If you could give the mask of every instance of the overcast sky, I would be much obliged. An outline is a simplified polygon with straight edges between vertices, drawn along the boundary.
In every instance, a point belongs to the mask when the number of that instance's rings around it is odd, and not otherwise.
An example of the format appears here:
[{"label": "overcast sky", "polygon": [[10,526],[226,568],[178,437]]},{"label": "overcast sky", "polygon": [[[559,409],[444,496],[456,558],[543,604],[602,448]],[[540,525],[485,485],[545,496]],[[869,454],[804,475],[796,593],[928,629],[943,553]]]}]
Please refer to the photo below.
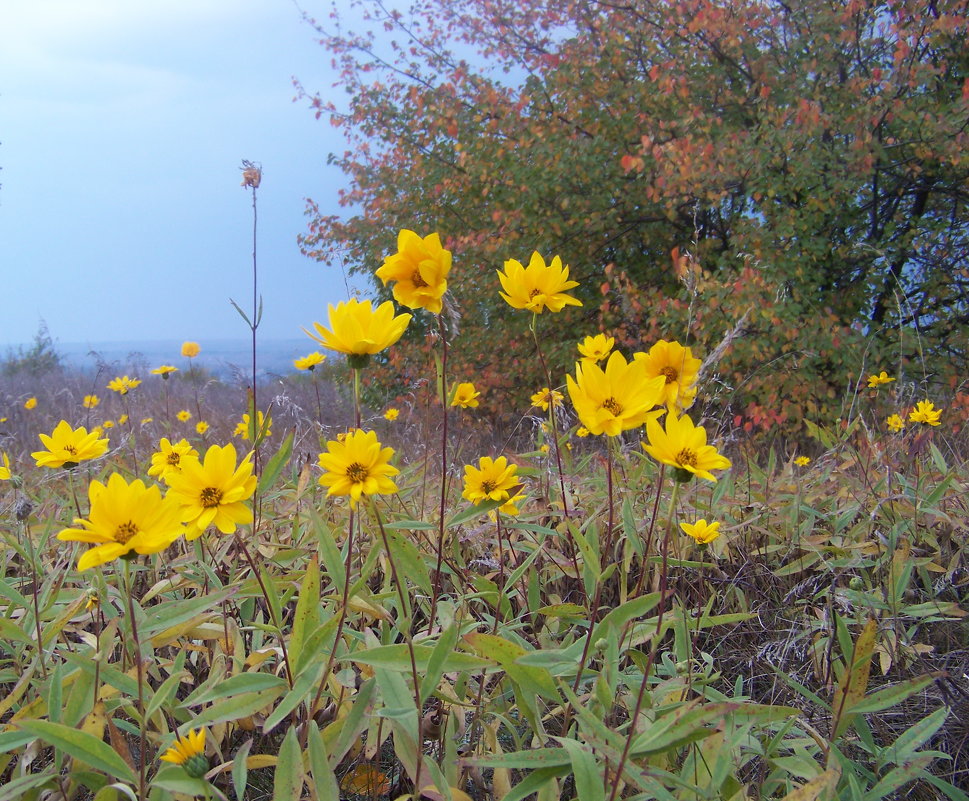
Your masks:
[{"label": "overcast sky", "polygon": [[[260,284],[266,307],[260,335],[267,339],[301,337],[300,326],[325,319],[326,305],[347,295],[340,271],[301,256],[295,239],[304,229],[304,197],[313,197],[324,210],[337,211],[335,196],[343,174],[326,166],[326,155],[345,146],[325,119],[315,120],[305,101],[294,102],[294,75],[311,91],[328,91],[333,81],[329,58],[291,0],[0,0],[0,344],[29,342],[44,319],[56,341],[77,342],[245,338],[249,331],[228,302],[231,296],[245,307],[251,304],[251,194],[240,186],[242,158],[261,162],[265,176],[258,195]],[[325,16],[326,6],[303,0],[307,13]]]}]

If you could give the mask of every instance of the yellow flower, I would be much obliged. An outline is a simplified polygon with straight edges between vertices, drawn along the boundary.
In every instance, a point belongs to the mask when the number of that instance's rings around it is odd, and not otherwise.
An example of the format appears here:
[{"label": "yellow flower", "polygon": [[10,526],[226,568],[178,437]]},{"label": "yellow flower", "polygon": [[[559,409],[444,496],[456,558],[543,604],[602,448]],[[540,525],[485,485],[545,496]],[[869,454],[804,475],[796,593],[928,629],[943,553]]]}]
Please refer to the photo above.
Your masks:
[{"label": "yellow flower", "polygon": [[183,409],[176,414],[177,419],[182,422],[186,422],[191,419],[192,415],[190,411]]},{"label": "yellow flower", "polygon": [[141,425],[145,425],[149,424],[154,421],[152,417],[146,417],[141,419]]},{"label": "yellow flower", "polygon": [[544,411],[548,411],[550,403],[559,407],[564,397],[562,393],[555,390],[550,390],[547,386],[543,388],[531,396],[530,399],[532,406],[539,408]]},{"label": "yellow flower", "polygon": [[363,495],[390,494],[397,492],[397,486],[390,478],[400,471],[389,463],[395,451],[389,447],[383,448],[377,438],[376,432],[357,429],[345,435],[342,441],[328,441],[327,452],[319,454],[318,464],[326,471],[319,480],[320,485],[328,488],[327,496],[337,495],[350,497],[351,506],[355,506]]},{"label": "yellow flower", "polygon": [[190,359],[196,357],[200,352],[200,347],[198,343],[191,341],[186,341],[182,343],[181,352],[182,356]]},{"label": "yellow flower", "polygon": [[0,452],[0,480],[9,480],[11,477],[10,463],[8,455],[4,452]]},{"label": "yellow flower", "polygon": [[119,425],[123,425],[127,423],[129,419],[129,418],[128,414],[123,414],[119,416],[118,423]]},{"label": "yellow flower", "polygon": [[328,349],[346,354],[351,367],[364,367],[370,356],[391,346],[399,340],[411,319],[411,314],[394,315],[394,306],[390,300],[373,309],[370,299],[361,303],[354,298],[335,306],[328,305],[329,330],[319,323],[313,322],[316,335],[304,329],[305,333]]},{"label": "yellow flower", "polygon": [[61,420],[50,435],[40,434],[39,437],[46,450],[31,453],[38,466],[75,468],[79,462],[98,458],[106,452],[109,444],[107,439],[99,439],[99,431],[95,430],[90,433],[83,427],[73,429],[67,421]]},{"label": "yellow flower", "polygon": [[520,515],[520,504],[525,500],[526,496],[523,494],[517,494],[512,497],[504,504],[497,509],[497,511],[506,516],[514,517]]},{"label": "yellow flower", "polygon": [[38,406],[38,402],[36,397],[30,397],[25,401],[23,405],[26,410],[32,410]]},{"label": "yellow flower", "polygon": [[912,410],[909,416],[909,421],[935,426],[939,426],[942,409],[936,409],[931,401],[926,400],[917,402],[916,408]]},{"label": "yellow flower", "polygon": [[548,443],[544,443],[539,446],[539,451],[544,454],[548,454],[550,451],[550,446]]},{"label": "yellow flower", "polygon": [[253,523],[252,511],[245,503],[255,492],[257,482],[250,459],[251,454],[247,454],[237,466],[237,453],[232,443],[224,446],[213,445],[209,447],[202,462],[198,460],[181,462],[181,473],[169,473],[165,479],[170,486],[169,495],[174,496],[182,508],[182,519],[189,527],[185,539],[194,540],[210,525],[215,525],[222,534],[232,534],[238,526]]},{"label": "yellow flower", "polygon": [[477,390],[472,382],[461,382],[454,388],[452,398],[450,404],[453,407],[468,408],[477,408],[479,405],[479,399],[481,392]]},{"label": "yellow flower", "polygon": [[621,432],[643,425],[650,416],[655,417],[661,413],[652,411],[662,398],[665,385],[662,376],[648,377],[641,361],[627,362],[621,353],[614,351],[609,357],[604,371],[593,360],[576,363],[576,378],[567,375],[567,389],[581,423],[594,435],[618,436]]},{"label": "yellow flower", "polygon": [[160,756],[159,760],[182,766],[188,775],[197,779],[202,778],[208,770],[208,762],[204,755],[205,749],[205,730],[201,728],[194,730],[190,730],[185,737],[178,737],[166,752]]},{"label": "yellow flower", "polygon": [[100,398],[95,395],[85,395],[82,402],[82,406],[87,409],[92,409],[98,406],[100,402]]},{"label": "yellow flower", "polygon": [[868,383],[867,385],[870,390],[884,384],[890,383],[896,380],[894,377],[889,377],[885,371],[881,371],[881,374],[873,374],[868,377]]},{"label": "yellow flower", "polygon": [[388,257],[375,273],[385,287],[391,281],[395,282],[393,296],[397,302],[412,309],[422,308],[439,315],[443,307],[442,298],[447,289],[447,276],[451,267],[451,253],[442,247],[439,235],[434,233],[422,238],[412,230],[402,229],[398,236],[398,252]]},{"label": "yellow flower", "polygon": [[517,465],[513,463],[509,464],[506,457],[502,456],[495,460],[490,457],[480,457],[478,467],[465,465],[464,485],[462,496],[475,505],[485,500],[498,501],[509,501],[512,497],[512,492],[520,486],[517,476]]},{"label": "yellow flower", "polygon": [[696,384],[702,362],[693,356],[690,347],[685,347],[675,341],[660,340],[651,347],[648,353],[636,353],[634,359],[643,363],[648,377],[663,375],[665,382],[665,390],[660,402],[669,409],[679,413],[693,405],[696,395]]},{"label": "yellow flower", "polygon": [[107,388],[118,393],[123,396],[140,385],[141,380],[136,378],[132,379],[125,375],[116,378],[109,382]]},{"label": "yellow flower", "polygon": [[171,374],[179,370],[177,367],[169,365],[161,365],[161,366],[150,371],[153,375],[160,375],[164,380],[168,380]]},{"label": "yellow flower", "polygon": [[810,457],[804,456],[800,456],[794,459],[794,464],[798,466],[803,467],[809,465],[811,461]]},{"label": "yellow flower", "polygon": [[589,436],[591,432],[585,426],[580,426],[576,432],[576,436],[580,438],[584,438]]},{"label": "yellow flower", "polygon": [[886,421],[887,427],[893,432],[899,432],[906,426],[900,415],[896,414],[891,414]]},{"label": "yellow flower", "polygon": [[104,429],[110,429],[114,427],[115,423],[111,420],[107,420],[102,422],[102,426],[100,426]]},{"label": "yellow flower", "polygon": [[88,542],[97,546],[85,552],[78,562],[78,569],[82,570],[106,563],[133,551],[140,554],[151,554],[161,552],[184,533],[179,504],[163,495],[157,486],[147,487],[140,479],[136,479],[129,485],[121,475],[113,472],[106,485],[94,479],[89,486],[90,510],[89,519],[76,518],[73,523],[80,528],[67,528],[58,533],[57,538],[63,541]]},{"label": "yellow flower", "polygon": [[582,342],[578,343],[577,347],[583,361],[589,361],[595,363],[601,361],[607,357],[613,349],[615,342],[614,337],[608,337],[604,334],[599,334],[594,336],[586,336]]},{"label": "yellow flower", "polygon": [[198,462],[198,451],[193,448],[187,440],[183,439],[174,444],[167,438],[162,438],[159,443],[159,450],[151,456],[151,465],[148,470],[148,474],[157,477],[166,483],[171,483],[167,480],[171,474],[180,474],[184,466],[190,462]]},{"label": "yellow flower", "polygon": [[680,526],[682,530],[699,544],[704,545],[710,543],[720,535],[719,529],[720,523],[716,522],[707,523],[707,520],[701,518],[692,524],[681,522]]},{"label": "yellow flower", "polygon": [[675,475],[678,481],[688,481],[693,475],[712,481],[717,481],[710,471],[729,468],[732,464],[727,458],[719,454],[714,446],[706,445],[706,432],[704,428],[694,425],[688,414],[678,418],[671,410],[665,418],[665,430],[655,418],[648,419],[646,425],[649,444],[643,443],[644,449],[656,460],[677,468]]},{"label": "yellow flower", "polygon": [[399,415],[399,410],[395,408],[388,408],[383,415],[386,420],[391,421],[396,421]]},{"label": "yellow flower", "polygon": [[210,427],[209,423],[205,421],[198,421],[195,427],[197,434],[203,435],[207,432]]},{"label": "yellow flower", "polygon": [[[257,411],[257,426],[255,434],[258,438],[262,433],[263,438],[271,436],[272,417],[269,417],[267,424],[266,417],[262,411]],[[237,425],[233,433],[234,436],[240,436],[247,441],[251,439],[250,425],[251,427],[250,414],[244,413],[241,420]]]},{"label": "yellow flower", "polygon": [[318,352],[313,352],[304,357],[298,358],[294,360],[294,365],[298,370],[305,371],[313,371],[315,367],[323,363],[327,359],[325,355]]},{"label": "yellow flower", "polygon": [[511,259],[504,262],[505,273],[498,271],[498,276],[504,292],[498,292],[508,304],[517,309],[526,309],[535,313],[542,313],[546,308],[552,312],[559,312],[567,305],[582,306],[582,302],[564,292],[578,286],[578,282],[569,279],[569,266],[563,266],[559,256],[555,256],[548,266],[538,252],[532,253],[527,269],[517,260]]}]

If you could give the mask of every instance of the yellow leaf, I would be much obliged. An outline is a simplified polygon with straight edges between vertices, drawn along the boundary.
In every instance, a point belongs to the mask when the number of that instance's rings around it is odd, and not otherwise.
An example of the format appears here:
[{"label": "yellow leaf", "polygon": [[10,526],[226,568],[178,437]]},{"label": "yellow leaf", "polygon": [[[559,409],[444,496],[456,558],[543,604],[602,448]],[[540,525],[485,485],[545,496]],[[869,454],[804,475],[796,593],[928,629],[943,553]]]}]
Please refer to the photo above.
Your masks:
[{"label": "yellow leaf", "polygon": [[340,780],[340,787],[343,792],[374,796],[386,795],[391,790],[391,783],[388,777],[375,767],[367,762],[357,765]]}]

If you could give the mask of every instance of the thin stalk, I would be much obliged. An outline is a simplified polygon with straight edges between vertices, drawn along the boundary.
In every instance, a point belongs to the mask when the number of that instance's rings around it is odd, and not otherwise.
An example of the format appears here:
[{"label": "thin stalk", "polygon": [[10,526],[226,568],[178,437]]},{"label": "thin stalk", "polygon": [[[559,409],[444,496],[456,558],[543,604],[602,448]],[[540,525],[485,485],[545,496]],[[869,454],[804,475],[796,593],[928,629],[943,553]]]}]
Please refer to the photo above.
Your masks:
[{"label": "thin stalk", "polygon": [[438,322],[442,346],[442,353],[440,383],[439,388],[443,414],[441,449],[441,490],[440,495],[438,539],[436,551],[436,562],[430,610],[428,620],[428,634],[432,630],[435,622],[437,602],[441,592],[441,572],[443,556],[445,533],[445,511],[447,492],[448,461],[447,456],[448,418],[447,389],[447,357],[448,353],[446,332],[442,318],[438,314]]},{"label": "thin stalk", "polygon": [[139,777],[139,800],[143,801],[147,798],[146,775],[146,726],[144,698],[144,678],[140,642],[138,634],[134,604],[129,559],[124,559],[124,584],[128,615],[131,631],[137,680],[137,698],[139,717],[139,757],[138,761]]},{"label": "thin stalk", "polygon": [[552,430],[554,449],[558,473],[559,483],[562,501],[563,517],[568,520],[568,509],[567,496],[564,481],[564,472],[561,457],[555,411],[555,404],[551,395],[553,388],[550,372],[546,363],[537,333],[537,315],[533,313],[530,329],[532,333],[538,354],[546,379],[546,385],[549,390],[549,419]]},{"label": "thin stalk", "polygon": [[420,690],[420,677],[417,669],[411,630],[411,615],[407,613],[408,607],[404,591],[404,584],[398,573],[379,511],[372,496],[368,496],[371,511],[377,523],[391,572],[391,576],[401,605],[400,612],[403,622],[398,627],[404,637],[410,659],[412,678],[414,685],[414,696],[417,719],[417,740],[415,773],[414,782],[418,795],[420,795],[423,760],[423,706]]},{"label": "thin stalk", "polygon": [[26,519],[23,523],[24,539],[29,547],[29,556],[32,579],[32,597],[34,610],[38,657],[40,662],[42,677],[46,679],[47,675],[43,645],[40,613],[38,595],[38,577],[35,551],[32,540],[29,523]]},{"label": "thin stalk", "polygon": [[[250,320],[251,336],[252,374],[252,419],[254,428],[258,430],[257,373],[257,329],[260,323],[258,306],[257,233],[257,184],[251,184],[252,198],[253,219],[252,242],[252,315]],[[254,443],[254,469],[257,476],[261,471],[259,448]]]},{"label": "thin stalk", "polygon": [[629,730],[610,790],[608,801],[615,801],[618,793],[622,775],[636,734],[636,723],[641,710],[649,675],[658,651],[666,608],[668,582],[668,551],[680,482],[674,480],[673,488],[671,493],[668,518],[661,551],[662,555],[660,582],[660,598],[658,607],[656,635],[653,640],[648,658],[643,673],[643,678],[629,722]]},{"label": "thin stalk", "polygon": [[269,597],[263,578],[255,563],[253,558],[244,541],[236,530],[235,537],[236,541],[247,560],[251,570],[259,585],[274,625],[279,633],[279,641],[284,662],[289,686],[292,690],[294,678],[288,652],[282,630],[281,622],[277,618]]}]

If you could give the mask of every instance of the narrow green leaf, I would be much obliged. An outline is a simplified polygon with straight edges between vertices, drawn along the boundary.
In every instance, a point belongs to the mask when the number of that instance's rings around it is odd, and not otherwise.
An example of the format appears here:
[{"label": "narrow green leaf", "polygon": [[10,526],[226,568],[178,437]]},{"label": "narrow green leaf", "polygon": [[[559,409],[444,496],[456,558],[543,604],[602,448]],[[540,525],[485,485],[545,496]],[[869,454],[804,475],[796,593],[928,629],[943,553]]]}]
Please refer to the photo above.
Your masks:
[{"label": "narrow green leaf", "polygon": [[849,709],[852,714],[863,714],[880,711],[898,704],[902,701],[916,694],[934,682],[942,674],[938,672],[933,672],[901,682],[888,688],[878,691],[867,696]]},{"label": "narrow green leaf", "polygon": [[319,627],[320,597],[320,575],[317,555],[314,554],[307,564],[294,614],[291,633],[288,646],[288,653],[291,664],[298,664],[306,638]]},{"label": "narrow green leaf", "polygon": [[[294,437],[294,432],[290,431],[277,451],[265,465],[257,487],[262,494],[273,486],[291,456]],[[264,424],[268,426],[268,415]]]},{"label": "narrow green leaf", "polygon": [[274,784],[273,801],[292,801],[301,797],[303,788],[304,778],[300,748],[295,727],[290,727],[287,731],[279,751],[279,755],[274,777]]},{"label": "narrow green leaf", "polygon": [[307,730],[307,750],[309,757],[310,768],[316,792],[316,798],[322,801],[326,799],[340,799],[339,786],[327,752],[325,742],[316,724],[310,723]]},{"label": "narrow green leaf", "polygon": [[189,708],[247,693],[254,693],[272,689],[281,690],[287,686],[285,680],[272,674],[264,673],[251,673],[247,672],[223,679],[201,692],[194,692],[180,704],[180,708]]},{"label": "narrow green leaf", "polygon": [[248,755],[253,743],[253,739],[247,739],[238,750],[233,758],[233,764],[231,770],[232,781],[236,799],[243,799],[245,796],[245,790],[247,786],[248,771],[247,762]]},{"label": "narrow green leaf", "polygon": [[248,717],[274,701],[281,693],[281,689],[268,689],[260,692],[243,694],[215,703],[197,715],[194,721],[195,725],[207,724],[211,725],[217,723],[235,721]]},{"label": "narrow green leaf", "polygon": [[83,763],[112,777],[131,783],[135,782],[135,776],[129,767],[113,748],[94,736],[73,727],[42,720],[30,720],[28,721],[17,721],[15,725],[63,751],[78,761]]},{"label": "narrow green leaf", "polygon": [[600,768],[594,755],[589,747],[571,738],[555,737],[568,753],[571,761],[578,801],[605,801],[605,791],[603,781],[605,773],[604,769]]}]

